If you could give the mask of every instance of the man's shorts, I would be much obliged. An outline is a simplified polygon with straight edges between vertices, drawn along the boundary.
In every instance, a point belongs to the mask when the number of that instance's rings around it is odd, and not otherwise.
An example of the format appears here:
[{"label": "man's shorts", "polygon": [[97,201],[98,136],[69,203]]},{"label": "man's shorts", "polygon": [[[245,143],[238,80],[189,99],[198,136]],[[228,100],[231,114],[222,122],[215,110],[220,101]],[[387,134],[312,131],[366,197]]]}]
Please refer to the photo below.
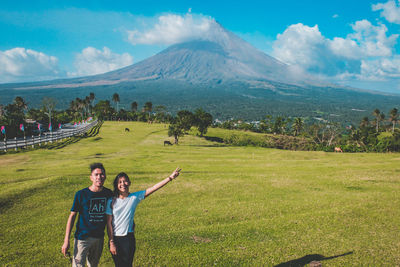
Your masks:
[{"label": "man's shorts", "polygon": [[85,267],[85,261],[89,267],[97,267],[102,253],[104,238],[97,238],[89,237],[83,240],[74,239],[74,255],[72,265],[74,267]]}]

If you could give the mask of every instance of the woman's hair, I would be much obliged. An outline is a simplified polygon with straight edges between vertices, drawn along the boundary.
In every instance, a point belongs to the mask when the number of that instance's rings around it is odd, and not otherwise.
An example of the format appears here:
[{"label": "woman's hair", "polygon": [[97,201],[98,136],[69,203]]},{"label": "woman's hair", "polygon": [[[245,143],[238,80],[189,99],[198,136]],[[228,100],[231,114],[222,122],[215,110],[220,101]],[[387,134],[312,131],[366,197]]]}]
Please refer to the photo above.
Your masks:
[{"label": "woman's hair", "polygon": [[125,178],[129,184],[130,186],[131,182],[127,174],[123,172],[120,172],[115,178],[113,184],[114,188],[113,192],[115,197],[118,197],[119,195],[118,185],[119,181],[120,178],[125,177]]}]

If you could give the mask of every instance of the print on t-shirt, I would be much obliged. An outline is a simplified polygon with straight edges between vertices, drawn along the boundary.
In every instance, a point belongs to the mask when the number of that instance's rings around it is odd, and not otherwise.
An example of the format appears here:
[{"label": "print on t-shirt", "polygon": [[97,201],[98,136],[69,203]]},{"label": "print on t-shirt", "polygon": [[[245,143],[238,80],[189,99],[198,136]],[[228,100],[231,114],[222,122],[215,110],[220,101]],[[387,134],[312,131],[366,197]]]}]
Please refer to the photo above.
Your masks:
[{"label": "print on t-shirt", "polygon": [[103,222],[104,218],[104,214],[106,209],[106,203],[107,199],[105,198],[93,198],[90,200],[89,213],[89,220],[92,222]]}]

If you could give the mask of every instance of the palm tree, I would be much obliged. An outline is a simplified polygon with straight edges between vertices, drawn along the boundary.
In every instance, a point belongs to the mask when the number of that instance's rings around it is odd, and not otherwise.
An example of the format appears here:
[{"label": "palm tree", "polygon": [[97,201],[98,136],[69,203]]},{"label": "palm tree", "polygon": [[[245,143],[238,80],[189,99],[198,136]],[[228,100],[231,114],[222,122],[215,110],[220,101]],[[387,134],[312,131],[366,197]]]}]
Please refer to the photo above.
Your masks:
[{"label": "palm tree", "polygon": [[90,113],[92,116],[92,110],[94,105],[95,95],[93,92],[90,92],[89,97],[89,103]]},{"label": "palm tree", "polygon": [[295,119],[293,125],[294,132],[295,134],[293,135],[297,136],[300,133],[303,128],[303,122],[302,118],[298,117],[296,118]]},{"label": "palm tree", "polygon": [[90,92],[89,96],[91,103],[95,104],[93,103],[95,102],[93,102],[95,98],[95,94],[92,92]]},{"label": "palm tree", "polygon": [[150,121],[150,114],[152,111],[152,102],[146,102],[144,106],[144,112],[148,112],[149,119]]},{"label": "palm tree", "polygon": [[367,117],[363,117],[362,121],[360,123],[360,128],[363,128],[369,126],[369,118]]},{"label": "palm tree", "polygon": [[119,110],[119,105],[120,99],[119,95],[116,93],[114,93],[112,97],[112,100],[115,104],[116,102],[117,109],[116,107],[117,114]]},{"label": "palm tree", "polygon": [[362,141],[362,134],[360,130],[353,127],[351,127],[351,131],[350,136],[351,140],[355,141],[358,147],[359,146],[364,145],[365,147],[365,145]]},{"label": "palm tree", "polygon": [[[51,126],[52,120],[52,114],[55,108],[56,104],[56,99],[48,97],[44,97],[42,101],[42,107],[45,114],[48,115],[49,119],[49,123]],[[52,132],[52,128],[50,131]]]},{"label": "palm tree", "polygon": [[146,112],[151,112],[152,110],[152,102],[146,102],[144,106],[145,113]]},{"label": "palm tree", "polygon": [[376,118],[376,132],[379,132],[379,123],[382,116],[382,114],[379,109],[375,109],[373,112],[373,114]]},{"label": "palm tree", "polygon": [[383,114],[382,112],[380,115],[380,118],[379,118],[381,122],[384,122],[385,116],[384,112]]},{"label": "palm tree", "polygon": [[81,112],[81,118],[83,121],[84,114],[83,116],[85,105],[85,100],[78,98],[76,98],[76,102],[77,110]]},{"label": "palm tree", "polygon": [[77,117],[77,115],[79,115],[78,109],[79,110],[77,101],[72,100],[70,103],[70,110],[72,111],[74,118],[75,121]]},{"label": "palm tree", "polygon": [[87,118],[89,114],[89,110],[90,104],[91,103],[90,96],[86,96],[84,100],[85,105],[86,117]]},{"label": "palm tree", "polygon": [[159,105],[155,107],[156,119],[159,122],[164,122],[166,115],[167,110],[165,106],[161,105]]},{"label": "palm tree", "polygon": [[136,112],[137,111],[138,103],[136,102],[132,102],[131,105],[131,110],[132,112]]},{"label": "palm tree", "polygon": [[27,109],[27,104],[22,97],[18,96],[14,99],[14,102],[17,106],[18,108],[23,110]]},{"label": "palm tree", "polygon": [[276,117],[274,122],[272,130],[274,134],[283,134],[286,125],[285,118],[281,116],[277,116],[279,117]]},{"label": "palm tree", "polygon": [[397,108],[393,108],[390,112],[390,120],[392,123],[392,132],[394,132],[396,122],[398,121],[398,115],[399,117],[398,110]]}]

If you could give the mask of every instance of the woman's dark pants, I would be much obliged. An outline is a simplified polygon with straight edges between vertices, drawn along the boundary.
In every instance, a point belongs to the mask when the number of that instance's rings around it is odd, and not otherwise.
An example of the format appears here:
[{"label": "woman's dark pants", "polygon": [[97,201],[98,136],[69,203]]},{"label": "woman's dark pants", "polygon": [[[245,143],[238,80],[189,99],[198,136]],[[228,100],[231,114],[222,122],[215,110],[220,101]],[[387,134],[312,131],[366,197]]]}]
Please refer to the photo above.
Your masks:
[{"label": "woman's dark pants", "polygon": [[117,255],[112,255],[112,257],[114,261],[116,267],[132,267],[135,250],[136,246],[136,242],[135,238],[134,233],[129,233],[125,236],[114,236],[114,241],[117,251]]}]

